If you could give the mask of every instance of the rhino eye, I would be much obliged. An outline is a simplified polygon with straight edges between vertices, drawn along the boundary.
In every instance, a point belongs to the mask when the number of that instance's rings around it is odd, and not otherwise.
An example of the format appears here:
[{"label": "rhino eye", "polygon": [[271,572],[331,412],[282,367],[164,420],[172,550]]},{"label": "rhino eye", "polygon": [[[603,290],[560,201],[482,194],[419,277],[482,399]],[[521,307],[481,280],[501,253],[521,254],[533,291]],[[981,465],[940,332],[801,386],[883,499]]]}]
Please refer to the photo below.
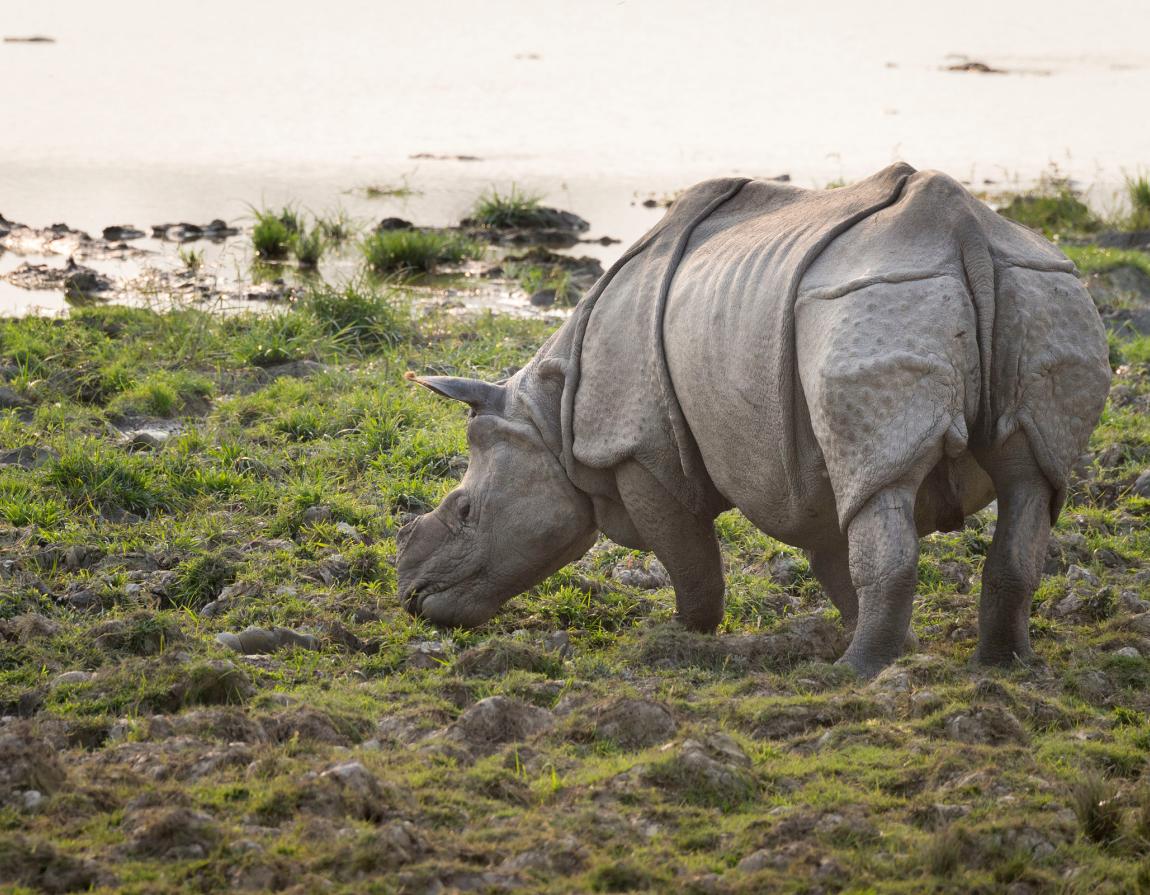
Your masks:
[{"label": "rhino eye", "polygon": [[469,499],[466,497],[462,497],[458,502],[457,510],[460,521],[466,521],[470,515],[471,505]]}]

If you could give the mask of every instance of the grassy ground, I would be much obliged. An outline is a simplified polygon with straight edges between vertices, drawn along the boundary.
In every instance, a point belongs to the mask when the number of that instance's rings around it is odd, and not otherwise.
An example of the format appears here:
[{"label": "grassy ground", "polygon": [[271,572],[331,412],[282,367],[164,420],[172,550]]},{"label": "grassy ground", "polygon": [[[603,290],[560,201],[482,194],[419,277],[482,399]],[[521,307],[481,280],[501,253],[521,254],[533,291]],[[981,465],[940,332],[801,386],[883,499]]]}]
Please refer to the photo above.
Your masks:
[{"label": "grassy ground", "polygon": [[[432,507],[465,468],[464,412],[402,382],[405,369],[499,377],[525,361],[549,331],[547,323],[501,318],[414,317],[397,297],[355,287],[320,292],[282,316],[219,317],[91,307],[62,320],[0,321],[1,404],[0,531],[0,829],[0,881],[15,891],[219,892],[666,891],[700,892],[1149,892],[1150,618],[1147,605],[1150,487],[1134,483],[1150,460],[1150,353],[1143,341],[1115,344],[1116,390],[1056,534],[1032,623],[1040,664],[1004,672],[972,667],[980,568],[994,528],[993,512],[980,513],[963,531],[924,540],[915,623],[922,649],[865,686],[828,662],[845,646],[836,620],[802,558],[729,513],[719,521],[731,592],[721,639],[689,636],[668,623],[674,599],[657,565],[607,542],[512,604],[481,632],[439,632],[411,619],[396,607],[393,535],[405,515]],[[288,645],[268,654],[242,656],[215,639],[256,625]]]}]

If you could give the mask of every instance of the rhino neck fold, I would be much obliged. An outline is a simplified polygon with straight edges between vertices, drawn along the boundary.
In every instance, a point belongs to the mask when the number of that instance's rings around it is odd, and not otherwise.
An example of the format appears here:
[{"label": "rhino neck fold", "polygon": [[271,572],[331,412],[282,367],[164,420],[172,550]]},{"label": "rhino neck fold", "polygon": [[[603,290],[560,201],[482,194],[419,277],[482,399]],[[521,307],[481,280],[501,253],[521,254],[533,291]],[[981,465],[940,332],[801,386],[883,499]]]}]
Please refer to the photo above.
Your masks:
[{"label": "rhino neck fold", "polygon": [[690,510],[703,516],[721,501],[709,479],[675,392],[664,351],[663,318],[672,279],[696,227],[749,183],[750,178],[727,178],[698,185],[679,198],[662,220],[615,262],[576,308],[571,317],[539,353],[562,358],[565,376],[560,406],[562,442],[561,461],[576,486],[591,493],[604,493],[604,489],[614,490],[607,467],[580,462],[575,455],[575,401],[583,374],[584,343],[589,324],[598,302],[622,269],[643,253],[654,254],[653,263],[658,266],[656,291],[612,297],[615,301],[652,302],[648,330],[635,333],[637,352],[651,352],[657,380],[657,391],[677,469],[638,450],[629,452]]}]

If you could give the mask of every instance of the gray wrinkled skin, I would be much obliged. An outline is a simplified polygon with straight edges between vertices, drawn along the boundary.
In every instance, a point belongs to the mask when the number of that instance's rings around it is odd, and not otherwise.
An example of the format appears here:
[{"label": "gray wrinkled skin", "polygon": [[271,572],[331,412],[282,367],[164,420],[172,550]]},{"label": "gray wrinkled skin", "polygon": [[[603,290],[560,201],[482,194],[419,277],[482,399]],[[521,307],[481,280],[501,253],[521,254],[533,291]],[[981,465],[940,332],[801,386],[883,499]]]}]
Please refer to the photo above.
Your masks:
[{"label": "gray wrinkled skin", "polygon": [[826,192],[738,179],[704,182],[682,196],[664,219],[614,266],[524,369],[500,385],[450,377],[415,378],[427,388],[470,405],[471,464],[458,490],[399,533],[399,596],[409,610],[442,625],[481,625],[505,602],[588,550],[599,531],[627,547],[652,550],[666,567],[676,590],[677,618],[691,629],[713,631],[722,617],[724,583],[713,519],[734,506],[767,534],[807,551],[815,574],[854,635],[841,661],[871,676],[899,655],[908,639],[920,535],[961,526],[963,518],[998,497],[999,521],[984,569],[978,659],[999,665],[1029,658],[1028,615],[1051,528],[1064,500],[1067,478],[1101,414],[1110,379],[1106,338],[1098,314],[1068,260],[1045,240],[993,213],[945,175],[895,165],[852,187]]}]

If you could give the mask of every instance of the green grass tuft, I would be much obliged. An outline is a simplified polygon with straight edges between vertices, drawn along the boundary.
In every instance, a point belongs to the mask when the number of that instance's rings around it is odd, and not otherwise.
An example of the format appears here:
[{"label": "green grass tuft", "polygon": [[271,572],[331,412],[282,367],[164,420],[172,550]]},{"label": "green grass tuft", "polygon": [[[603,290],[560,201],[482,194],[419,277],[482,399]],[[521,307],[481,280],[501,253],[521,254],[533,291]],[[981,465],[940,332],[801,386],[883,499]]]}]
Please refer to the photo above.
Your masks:
[{"label": "green grass tuft", "polygon": [[1125,184],[1130,207],[1130,213],[1125,225],[1130,229],[1135,230],[1150,229],[1150,176],[1144,174],[1126,175]]},{"label": "green grass tuft", "polygon": [[540,195],[521,192],[514,184],[507,193],[502,193],[494,188],[480,197],[471,211],[470,219],[478,226],[491,229],[500,229],[518,227],[530,227],[540,222],[542,215]]},{"label": "green grass tuft", "polygon": [[459,235],[423,230],[392,230],[372,233],[361,242],[361,249],[369,268],[378,273],[390,273],[413,274],[434,272],[439,265],[460,263],[465,260],[476,259],[482,256],[483,249],[480,245]]}]

